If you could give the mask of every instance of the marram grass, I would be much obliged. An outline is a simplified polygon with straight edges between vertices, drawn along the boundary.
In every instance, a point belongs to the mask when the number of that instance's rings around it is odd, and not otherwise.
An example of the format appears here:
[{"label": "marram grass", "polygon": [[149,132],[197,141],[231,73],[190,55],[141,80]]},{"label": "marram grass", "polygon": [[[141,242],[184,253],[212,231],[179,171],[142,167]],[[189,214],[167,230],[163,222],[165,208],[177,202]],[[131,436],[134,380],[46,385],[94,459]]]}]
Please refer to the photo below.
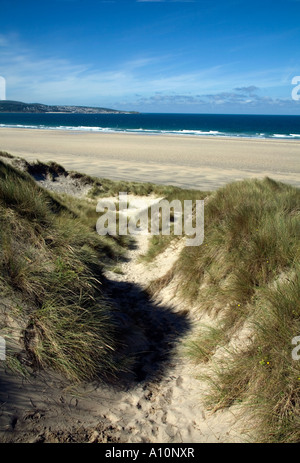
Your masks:
[{"label": "marram grass", "polygon": [[[21,300],[24,306],[23,317],[27,325],[23,332],[23,343],[29,357],[34,365],[45,368],[50,367],[62,372],[69,378],[75,381],[92,378],[96,375],[102,377],[114,375],[121,366],[114,361],[114,351],[118,344],[116,330],[112,314],[113,309],[104,296],[102,285],[102,267],[105,260],[120,254],[121,244],[117,240],[101,237],[95,232],[95,216],[86,214],[81,202],[65,198],[60,201],[59,197],[48,193],[37,185],[28,174],[23,173],[5,164],[0,161],[0,281],[7,294]],[[90,210],[86,202],[86,211]]]},{"label": "marram grass", "polygon": [[[185,247],[172,272],[179,282],[178,291],[184,299],[198,305],[200,310],[218,314],[218,323],[210,329],[204,327],[198,336],[188,344],[188,353],[197,362],[206,362],[211,359],[216,368],[209,401],[214,408],[226,407],[235,403],[247,405],[253,414],[256,422],[255,439],[264,442],[300,442],[300,361],[292,358],[292,339],[300,333],[300,189],[267,178],[263,180],[250,180],[230,184],[212,194],[205,208],[205,242],[199,247]],[[240,342],[240,348],[230,348],[231,336],[242,336],[242,329],[246,325],[250,334],[246,343]],[[214,355],[221,346],[227,346],[227,354],[222,361],[214,360]]]}]

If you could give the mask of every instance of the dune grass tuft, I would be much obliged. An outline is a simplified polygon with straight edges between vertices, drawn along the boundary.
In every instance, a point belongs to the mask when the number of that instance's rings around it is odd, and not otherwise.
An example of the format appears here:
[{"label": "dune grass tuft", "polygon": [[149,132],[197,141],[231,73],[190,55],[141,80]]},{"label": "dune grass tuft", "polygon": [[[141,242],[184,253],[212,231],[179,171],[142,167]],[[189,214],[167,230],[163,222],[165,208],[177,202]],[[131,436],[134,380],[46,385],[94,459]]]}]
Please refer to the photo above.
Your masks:
[{"label": "dune grass tuft", "polygon": [[33,364],[45,368],[50,367],[61,371],[69,378],[75,381],[100,376],[112,375],[121,367],[114,362],[114,351],[118,343],[111,305],[106,300],[102,285],[102,273],[103,263],[108,256],[119,256],[122,248],[121,244],[105,237],[100,237],[95,230],[96,219],[88,207],[84,208],[80,200],[72,200],[66,197],[62,199],[39,187],[27,173],[23,173],[0,161],[0,276],[1,284],[7,294],[16,295],[23,301],[25,307],[23,315],[27,327],[23,330],[23,344]]},{"label": "dune grass tuft", "polygon": [[[189,353],[196,362],[208,362],[220,348],[225,346],[229,353],[221,363],[216,360],[216,379],[212,383],[211,401],[217,409],[241,402],[248,405],[259,420],[257,438],[263,442],[300,442],[299,420],[300,416],[300,362],[292,359],[292,338],[300,334],[300,275],[299,271],[300,251],[300,189],[266,178],[262,180],[250,180],[229,184],[212,194],[205,208],[205,241],[200,247],[185,247],[173,271],[179,282],[178,290],[183,298],[198,305],[199,309],[218,316],[218,322],[214,325],[200,329],[200,333],[189,345]],[[240,348],[234,348],[230,343],[233,336],[241,336],[246,325],[252,333],[244,344],[241,338]]]}]

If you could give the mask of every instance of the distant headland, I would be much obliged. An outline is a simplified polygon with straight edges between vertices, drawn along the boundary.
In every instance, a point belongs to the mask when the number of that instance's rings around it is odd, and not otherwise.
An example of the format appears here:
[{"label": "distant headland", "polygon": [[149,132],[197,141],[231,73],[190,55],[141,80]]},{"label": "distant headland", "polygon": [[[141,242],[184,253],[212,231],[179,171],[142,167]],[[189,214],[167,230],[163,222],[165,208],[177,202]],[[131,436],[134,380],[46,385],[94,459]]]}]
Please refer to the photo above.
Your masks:
[{"label": "distant headland", "polygon": [[51,113],[84,114],[138,114],[138,112],[132,111],[122,111],[113,109],[98,107],[81,106],[59,105],[49,105],[37,103],[26,103],[17,101],[7,100],[0,100],[0,113]]}]

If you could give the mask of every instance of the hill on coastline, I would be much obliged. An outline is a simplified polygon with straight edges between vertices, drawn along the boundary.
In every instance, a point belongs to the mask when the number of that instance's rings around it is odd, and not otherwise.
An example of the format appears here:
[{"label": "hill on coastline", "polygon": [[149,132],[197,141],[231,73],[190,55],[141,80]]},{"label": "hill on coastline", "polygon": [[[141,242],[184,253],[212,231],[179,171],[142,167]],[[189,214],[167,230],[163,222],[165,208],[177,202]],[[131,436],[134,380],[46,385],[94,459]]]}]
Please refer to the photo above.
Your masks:
[{"label": "hill on coastline", "polygon": [[133,111],[123,111],[106,108],[95,107],[81,106],[55,105],[49,105],[37,103],[26,103],[17,101],[9,100],[2,100],[0,103],[0,113],[66,113],[89,114],[137,114]]}]

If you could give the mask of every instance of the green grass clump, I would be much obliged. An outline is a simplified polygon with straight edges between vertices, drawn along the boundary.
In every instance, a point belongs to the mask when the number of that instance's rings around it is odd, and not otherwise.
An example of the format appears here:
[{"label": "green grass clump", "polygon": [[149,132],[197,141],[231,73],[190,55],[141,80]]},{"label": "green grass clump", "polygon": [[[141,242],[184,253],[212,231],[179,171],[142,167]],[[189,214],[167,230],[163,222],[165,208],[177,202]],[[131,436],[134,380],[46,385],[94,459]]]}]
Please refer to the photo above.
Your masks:
[{"label": "green grass clump", "polygon": [[114,351],[117,345],[116,328],[113,321],[111,305],[107,302],[102,287],[102,273],[103,263],[109,254],[113,256],[120,255],[121,243],[113,245],[111,239],[99,236],[95,230],[95,217],[88,208],[84,211],[83,205],[78,201],[66,197],[62,200],[39,187],[27,173],[23,173],[0,161],[0,283],[6,295],[21,300],[24,305],[23,317],[26,322],[26,328],[23,332],[23,343],[29,357],[34,364],[44,368],[49,367],[57,369],[73,380],[89,379],[97,375],[103,376],[112,375],[119,369],[114,360]]},{"label": "green grass clump", "polygon": [[[259,420],[257,431],[258,439],[263,441],[300,442],[299,422],[300,362],[292,359],[292,338],[300,334],[300,275],[299,271],[300,251],[300,189],[266,178],[262,180],[250,180],[229,184],[214,193],[209,199],[205,207],[205,241],[200,247],[185,247],[173,271],[180,282],[178,290],[185,299],[198,305],[199,309],[219,316],[213,328],[202,328],[198,337],[189,344],[189,353],[197,362],[208,361],[221,345],[232,354],[226,356],[216,370],[217,379],[214,380],[211,399],[215,407],[225,407],[237,402],[248,404]],[[232,336],[242,332],[242,326],[249,327],[252,335],[241,348],[229,348]]]},{"label": "green grass clump", "polygon": [[300,269],[299,264],[290,275],[261,290],[253,307],[254,312],[253,323],[253,338],[247,349],[233,353],[229,361],[219,373],[218,382],[214,384],[213,392],[218,400],[218,407],[228,406],[238,400],[245,402],[250,408],[259,424],[257,436],[260,442],[299,442],[300,438],[300,369],[299,360],[292,359],[292,339],[300,333]]},{"label": "green grass clump", "polygon": [[256,289],[269,283],[281,272],[285,271],[293,266],[300,256],[299,239],[299,206],[300,194],[299,190],[290,186],[274,182],[268,178],[262,181],[255,180],[232,183],[219,190],[210,198],[205,208],[205,234],[204,243],[199,247],[185,247],[177,267],[177,273],[183,275],[181,291],[191,300],[199,300],[208,310],[218,304],[222,308],[229,303],[239,318],[247,303],[255,293]]}]

